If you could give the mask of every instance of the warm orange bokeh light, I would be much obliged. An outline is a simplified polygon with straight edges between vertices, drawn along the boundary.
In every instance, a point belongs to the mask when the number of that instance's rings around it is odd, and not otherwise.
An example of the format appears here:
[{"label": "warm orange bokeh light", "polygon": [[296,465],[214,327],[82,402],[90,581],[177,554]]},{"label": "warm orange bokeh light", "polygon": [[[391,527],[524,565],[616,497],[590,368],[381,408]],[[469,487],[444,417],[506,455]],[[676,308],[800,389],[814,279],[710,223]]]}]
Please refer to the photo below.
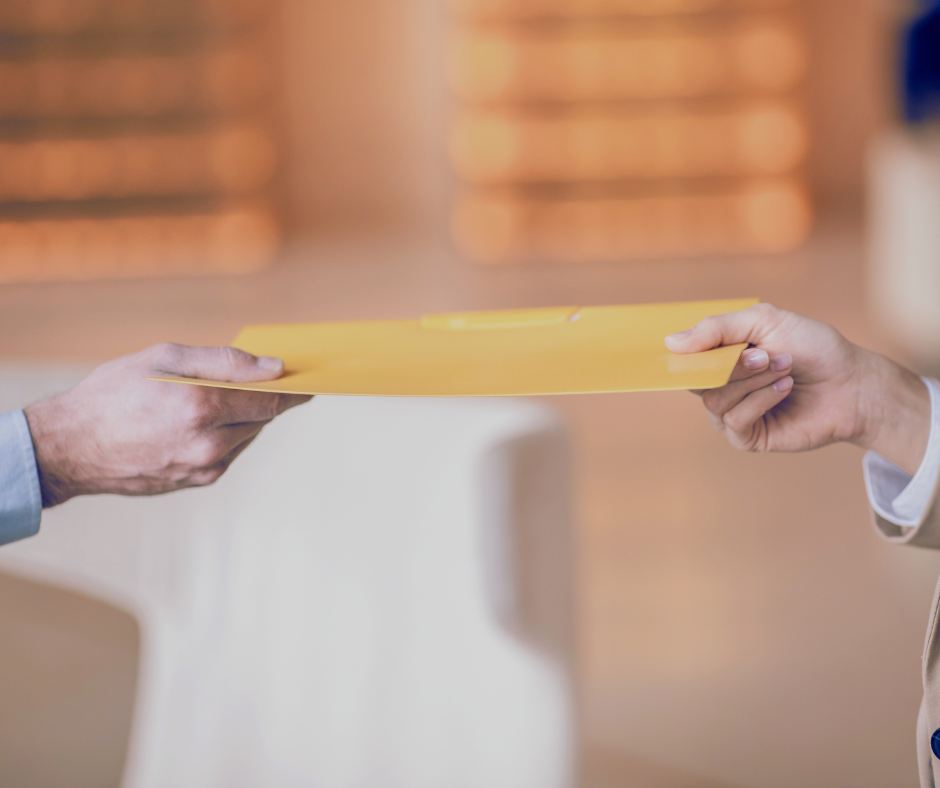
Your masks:
[{"label": "warm orange bokeh light", "polygon": [[258,208],[234,208],[217,213],[182,216],[150,216],[103,219],[43,220],[20,222],[0,221],[0,281],[41,281],[53,279],[84,279],[102,277],[133,277],[194,274],[215,272],[240,273],[255,270],[271,262],[278,250],[280,233],[271,212]]},{"label": "warm orange bokeh light", "polygon": [[786,22],[777,21],[754,24],[729,31],[724,28],[639,35],[612,31],[592,34],[554,30],[546,31],[489,30],[479,29],[462,34],[453,42],[447,74],[453,91],[466,101],[562,102],[668,98],[696,98],[784,90],[794,87],[803,76],[806,64],[805,46],[796,29]]},{"label": "warm orange bokeh light", "polygon": [[0,281],[149,275],[251,270],[273,259],[280,235],[271,210],[222,208],[233,203],[274,206],[279,158],[276,101],[276,0],[13,0],[0,4],[0,32],[23,50],[0,59],[0,198],[4,210],[0,246]]},{"label": "warm orange bokeh light", "polygon": [[794,107],[784,102],[766,102],[733,109],[691,110],[587,110],[574,114],[541,115],[532,113],[471,112],[458,119],[451,134],[450,152],[455,168],[468,182],[478,184],[539,183],[638,178],[643,179],[775,174],[787,172],[801,162],[807,150],[807,133],[804,119]]},{"label": "warm orange bokeh light", "polygon": [[745,183],[736,188],[704,193],[652,197],[583,199],[480,194],[467,197],[458,207],[453,218],[453,233],[462,252],[477,262],[493,264],[539,260],[561,262],[599,262],[672,256],[772,253],[790,250],[804,241],[810,229],[811,213],[806,192],[798,182],[788,179]]},{"label": "warm orange bokeh light", "polygon": [[177,56],[117,57],[96,59],[68,58],[0,62],[0,115],[58,118],[74,116],[87,117],[154,116],[212,109],[227,112],[253,107],[264,97],[273,80],[271,64],[256,47],[240,46],[209,53]]},{"label": "warm orange bokeh light", "polygon": [[804,77],[808,63],[807,45],[800,31],[788,24],[762,24],[758,23],[744,28],[741,32],[732,37],[729,43],[733,51],[734,68],[740,79],[751,88],[768,91],[789,90]]},{"label": "warm orange bokeh light", "polygon": [[256,127],[237,127],[215,133],[206,140],[209,149],[205,159],[208,165],[208,177],[227,192],[244,193],[263,187],[272,177],[277,159],[276,148],[270,135]]},{"label": "warm orange bokeh light", "polygon": [[456,15],[467,19],[493,21],[514,21],[545,18],[575,19],[589,17],[607,17],[628,16],[651,17],[678,15],[690,15],[723,10],[762,10],[779,8],[790,4],[794,0],[449,0],[449,5]]},{"label": "warm orange bokeh light", "polygon": [[136,0],[6,0],[0,6],[0,29],[16,33],[66,35],[91,31],[105,30],[122,32],[173,29],[182,26],[194,31],[208,26],[235,29],[260,22],[273,10],[273,4],[267,0],[164,0],[160,2],[142,2]]},{"label": "warm orange bokeh light", "polygon": [[270,135],[257,127],[239,126],[206,133],[108,139],[46,140],[23,143],[0,143],[0,200],[13,201],[75,200],[125,197],[228,193],[241,194],[263,187],[272,177],[276,163],[276,150]]},{"label": "warm orange bokeh light", "polygon": [[809,150],[809,130],[798,92],[809,62],[807,42],[798,17],[788,8],[791,0],[449,0],[457,21],[446,64],[448,83],[461,103],[451,127],[448,152],[457,175],[473,189],[455,209],[452,229],[458,247],[470,258],[484,263],[523,260],[581,261],[786,250],[806,239],[812,214],[799,174]]}]

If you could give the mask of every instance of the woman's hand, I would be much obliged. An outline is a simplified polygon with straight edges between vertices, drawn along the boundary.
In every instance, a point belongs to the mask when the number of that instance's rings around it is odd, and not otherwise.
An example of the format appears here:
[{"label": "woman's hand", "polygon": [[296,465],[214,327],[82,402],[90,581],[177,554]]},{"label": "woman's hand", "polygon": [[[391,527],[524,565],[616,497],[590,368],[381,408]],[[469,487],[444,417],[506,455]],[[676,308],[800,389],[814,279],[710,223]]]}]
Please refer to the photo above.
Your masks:
[{"label": "woman's hand", "polygon": [[877,452],[912,475],[917,470],[926,448],[930,422],[930,402],[928,389],[916,375],[884,357],[850,343],[831,326],[766,304],[760,304],[741,311],[707,318],[691,329],[666,338],[666,346],[675,353],[699,352],[722,345],[746,342],[752,346],[743,352],[728,383],[724,387],[699,392],[714,426],[725,433],[733,447],[749,451],[805,451],[843,440]]}]

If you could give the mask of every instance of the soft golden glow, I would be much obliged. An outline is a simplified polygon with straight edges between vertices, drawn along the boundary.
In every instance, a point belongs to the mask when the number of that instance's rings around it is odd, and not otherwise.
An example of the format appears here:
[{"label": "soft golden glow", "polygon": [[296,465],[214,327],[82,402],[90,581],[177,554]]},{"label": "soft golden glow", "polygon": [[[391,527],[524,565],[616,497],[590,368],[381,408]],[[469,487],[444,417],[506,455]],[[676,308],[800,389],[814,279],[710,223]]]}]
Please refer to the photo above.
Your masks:
[{"label": "soft golden glow", "polygon": [[[582,261],[789,250],[809,233],[812,210],[798,174],[808,152],[808,126],[795,93],[806,73],[808,47],[795,15],[786,10],[790,0],[448,0],[460,22],[449,53],[447,75],[454,94],[464,102],[453,123],[448,147],[452,164],[462,181],[481,188],[455,207],[451,224],[457,244],[469,258],[482,262],[525,260]],[[516,24],[539,19],[546,24]]]},{"label": "soft golden glow", "polygon": [[507,173],[513,171],[521,155],[519,148],[521,135],[526,132],[509,117],[492,114],[470,114],[456,123],[452,132],[450,142],[450,152],[451,158],[458,171],[470,180],[494,181],[504,179]]},{"label": "soft golden glow", "polygon": [[84,32],[147,31],[178,28],[195,29],[208,25],[221,29],[239,28],[263,20],[271,11],[273,4],[264,0],[163,0],[159,2],[142,2],[136,0],[6,0],[0,6],[0,31],[33,34],[72,34]]},{"label": "soft golden glow", "polygon": [[276,162],[276,150],[271,138],[261,129],[249,127],[226,130],[210,137],[208,156],[213,180],[229,192],[242,193],[262,187],[271,179]]},{"label": "soft golden glow", "polygon": [[0,139],[0,203],[20,203],[11,219],[0,219],[0,281],[175,274],[198,272],[251,270],[273,259],[279,245],[277,225],[269,209],[218,206],[267,204],[279,157],[274,135],[275,27],[271,25],[279,0],[12,0],[0,3],[0,35],[27,37],[32,44],[14,57],[0,58],[0,116],[9,132]]},{"label": "soft golden glow", "polygon": [[776,252],[789,250],[808,235],[812,221],[809,201],[801,191],[786,183],[765,183],[754,185],[746,190],[739,202],[738,208],[746,234],[764,251]]},{"label": "soft golden glow", "polygon": [[742,170],[757,173],[780,173],[796,167],[805,157],[808,140],[805,120],[793,109],[785,105],[768,103],[764,106],[751,108],[740,117],[734,128],[735,142],[739,144],[738,157]]},{"label": "soft golden glow", "polygon": [[699,14],[712,11],[731,10],[759,10],[776,8],[790,4],[793,0],[449,0],[449,5],[457,15],[467,19],[493,21],[510,21],[546,18],[557,18],[572,19],[598,17],[625,16],[649,17]]},{"label": "soft golden glow", "polygon": [[227,271],[247,271],[260,267],[273,260],[279,246],[280,236],[277,223],[271,215],[265,212],[241,210],[223,214],[208,224],[207,235],[209,253],[207,257],[215,269]]},{"label": "soft golden glow", "polygon": [[794,27],[776,20],[729,31],[725,27],[654,35],[630,33],[589,34],[555,30],[538,32],[479,30],[459,36],[452,48],[447,72],[452,88],[457,95],[470,102],[509,101],[532,102],[557,102],[670,98],[695,98],[787,90],[803,78],[806,51]]},{"label": "soft golden glow", "polygon": [[221,28],[230,27],[245,27],[251,25],[256,25],[267,17],[274,8],[274,4],[268,0],[198,0],[192,3],[200,17],[204,18],[210,23]]},{"label": "soft golden glow", "polygon": [[785,24],[759,24],[745,29],[730,40],[730,54],[733,59],[735,71],[742,83],[759,90],[774,91],[790,89],[805,76],[808,55],[805,42],[795,29]]},{"label": "soft golden glow", "polygon": [[[100,0],[35,0],[30,4],[18,4],[26,7],[21,9],[10,9],[9,16],[15,19],[19,16],[20,24],[38,32],[55,33],[69,33],[93,23],[102,12],[105,4]],[[20,14],[16,14],[16,10],[20,10]]]},{"label": "soft golden glow", "polygon": [[171,56],[56,59],[0,62],[0,115],[67,118],[78,117],[154,116],[215,109],[227,112],[251,107],[264,97],[272,81],[270,62],[258,48],[242,46],[204,54]]},{"label": "soft golden glow", "polygon": [[462,252],[477,262],[492,264],[526,261],[596,262],[659,257],[781,252],[794,248],[806,239],[812,222],[808,197],[799,182],[786,179],[742,184],[734,188],[710,192],[628,198],[560,199],[478,193],[468,196],[456,209],[453,222],[454,239]]},{"label": "soft golden glow", "polygon": [[492,263],[510,261],[524,255],[526,231],[526,206],[521,200],[478,197],[467,199],[457,204],[452,221],[453,235],[460,250],[475,262]]},{"label": "soft golden glow", "polygon": [[276,162],[275,148],[267,133],[255,127],[235,127],[201,134],[78,140],[50,140],[22,143],[0,143],[0,201],[68,200],[184,194],[246,193],[264,186],[272,178]]},{"label": "soft golden glow", "polygon": [[804,119],[791,105],[779,101],[727,110],[689,110],[585,111],[575,114],[541,115],[490,111],[467,114],[455,122],[450,147],[452,161],[459,174],[471,183],[488,184],[566,182],[597,180],[710,177],[785,173],[800,163],[806,152],[807,137]]},{"label": "soft golden glow", "polygon": [[270,213],[262,209],[235,209],[219,213],[184,216],[151,216],[126,218],[0,222],[0,281],[40,281],[52,279],[75,279],[248,272],[268,264],[276,255],[279,244],[277,225]]},{"label": "soft golden glow", "polygon": [[520,63],[520,46],[510,35],[495,33],[479,33],[460,36],[453,42],[448,63],[448,79],[455,92],[470,101],[485,101],[503,98],[515,92],[514,88],[520,77],[518,70]]},{"label": "soft golden glow", "polygon": [[220,52],[205,58],[198,69],[203,94],[211,106],[224,110],[242,109],[251,105],[264,96],[270,89],[273,82],[272,65],[270,59],[259,50],[254,48],[239,48]]}]

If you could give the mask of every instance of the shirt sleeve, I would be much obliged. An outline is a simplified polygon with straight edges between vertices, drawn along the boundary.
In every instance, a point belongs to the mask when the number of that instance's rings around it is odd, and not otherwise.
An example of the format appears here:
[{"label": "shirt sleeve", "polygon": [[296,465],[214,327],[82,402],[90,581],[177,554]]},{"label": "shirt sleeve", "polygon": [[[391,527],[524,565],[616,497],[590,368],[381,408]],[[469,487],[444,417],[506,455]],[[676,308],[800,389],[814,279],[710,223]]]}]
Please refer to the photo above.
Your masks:
[{"label": "shirt sleeve", "polygon": [[41,518],[41,497],[37,466],[30,431],[24,414],[22,410],[0,415],[0,545],[8,543],[34,535],[38,532]]},{"label": "shirt sleeve", "polygon": [[875,452],[868,452],[863,461],[863,469],[867,491],[871,507],[879,516],[896,525],[915,528],[922,519],[930,500],[940,468],[940,386],[935,380],[922,378],[929,391],[931,407],[931,419],[927,448],[921,464],[913,477]]}]

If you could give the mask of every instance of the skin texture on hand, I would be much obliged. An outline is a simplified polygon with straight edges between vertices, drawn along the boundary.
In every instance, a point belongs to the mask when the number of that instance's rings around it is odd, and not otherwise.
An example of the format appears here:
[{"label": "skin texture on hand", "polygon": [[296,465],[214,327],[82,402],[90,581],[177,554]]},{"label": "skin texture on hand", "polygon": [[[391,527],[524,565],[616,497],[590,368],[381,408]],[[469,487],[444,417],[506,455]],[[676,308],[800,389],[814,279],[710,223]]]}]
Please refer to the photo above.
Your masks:
[{"label": "skin texture on hand", "polygon": [[930,425],[929,390],[916,375],[887,358],[852,344],[830,325],[765,304],[759,304],[743,311],[706,318],[693,328],[666,338],[666,346],[675,353],[699,352],[722,345],[746,342],[753,346],[743,352],[727,386],[699,392],[714,426],[725,433],[732,446],[747,451],[806,451],[843,440],[875,451],[910,474],[915,473],[925,453]]},{"label": "skin texture on hand", "polygon": [[239,391],[153,381],[147,377],[172,375],[240,382],[276,379],[284,371],[281,360],[254,356],[233,348],[197,348],[165,343],[104,364],[68,392],[27,407],[25,412],[34,444],[44,508],[57,505],[75,496],[93,494],[150,495],[214,483],[270,421],[291,407],[310,401],[308,396]]}]

